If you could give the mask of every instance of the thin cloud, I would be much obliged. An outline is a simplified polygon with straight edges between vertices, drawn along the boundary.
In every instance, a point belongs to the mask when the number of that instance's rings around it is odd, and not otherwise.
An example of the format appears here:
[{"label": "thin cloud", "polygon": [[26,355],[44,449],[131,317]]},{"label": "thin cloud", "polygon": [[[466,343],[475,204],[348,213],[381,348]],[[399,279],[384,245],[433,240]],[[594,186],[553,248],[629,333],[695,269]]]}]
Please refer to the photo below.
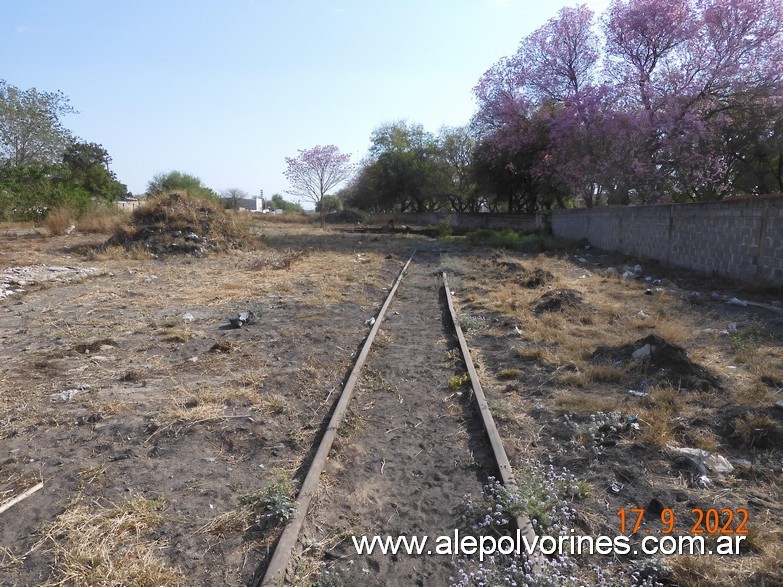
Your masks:
[{"label": "thin cloud", "polygon": [[16,32],[21,34],[31,32],[31,30],[29,27],[23,26],[17,26],[16,28]]}]

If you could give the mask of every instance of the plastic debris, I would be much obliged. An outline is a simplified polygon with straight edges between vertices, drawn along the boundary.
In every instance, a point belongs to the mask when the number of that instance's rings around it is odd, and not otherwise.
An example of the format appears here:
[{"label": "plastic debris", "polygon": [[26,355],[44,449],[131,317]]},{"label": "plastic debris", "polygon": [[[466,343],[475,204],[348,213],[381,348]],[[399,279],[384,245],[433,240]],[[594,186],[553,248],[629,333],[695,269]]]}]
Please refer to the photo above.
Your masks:
[{"label": "plastic debris", "polygon": [[677,447],[667,446],[667,450],[673,455],[685,458],[691,461],[695,466],[699,475],[697,482],[698,486],[702,488],[706,488],[711,486],[712,482],[707,473],[709,472],[719,475],[732,472],[734,468],[726,458],[717,454],[712,454],[704,450],[696,448]]},{"label": "plastic debris", "polygon": [[637,318],[644,320],[649,318],[651,316],[647,314],[642,310],[640,310],[636,315]]},{"label": "plastic debris", "polygon": [[229,318],[229,322],[233,328],[240,328],[246,325],[251,324],[255,321],[255,314],[251,311],[240,312],[235,318]]},{"label": "plastic debris", "polygon": [[647,397],[649,394],[645,392],[634,390],[628,390],[628,393],[633,396],[643,398],[643,397]]},{"label": "plastic debris", "polygon": [[639,273],[643,272],[641,271],[643,270],[641,265],[638,264],[633,267],[633,271],[638,274]]},{"label": "plastic debris", "polygon": [[375,324],[375,318],[373,317],[364,322],[365,325],[372,326]]},{"label": "plastic debris", "polygon": [[186,322],[191,322],[195,320],[194,316],[191,313],[187,312],[181,316],[181,319]]},{"label": "plastic debris", "polygon": [[747,301],[741,300],[735,297],[731,299],[726,303],[732,305],[744,307],[747,307],[748,303]]}]

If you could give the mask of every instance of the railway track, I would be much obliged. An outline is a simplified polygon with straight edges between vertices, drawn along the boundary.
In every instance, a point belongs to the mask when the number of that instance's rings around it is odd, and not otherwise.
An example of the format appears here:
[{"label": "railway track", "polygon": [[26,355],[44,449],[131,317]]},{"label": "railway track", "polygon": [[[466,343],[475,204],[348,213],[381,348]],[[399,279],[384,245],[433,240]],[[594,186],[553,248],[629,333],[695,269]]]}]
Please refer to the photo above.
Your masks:
[{"label": "railway track", "polygon": [[[253,585],[267,587],[290,584],[292,575],[314,581],[314,574],[326,569],[343,584],[382,585],[446,585],[455,573],[449,556],[357,554],[352,537],[447,535],[460,526],[459,508],[466,494],[480,495],[488,476],[500,477],[505,485],[514,485],[513,475],[467,347],[449,290],[448,276],[438,274],[439,255],[432,253],[414,253],[400,272],[375,321],[338,400],[297,497],[297,509],[277,543],[271,557],[259,565]],[[515,520],[524,534],[533,532],[525,516]]]}]

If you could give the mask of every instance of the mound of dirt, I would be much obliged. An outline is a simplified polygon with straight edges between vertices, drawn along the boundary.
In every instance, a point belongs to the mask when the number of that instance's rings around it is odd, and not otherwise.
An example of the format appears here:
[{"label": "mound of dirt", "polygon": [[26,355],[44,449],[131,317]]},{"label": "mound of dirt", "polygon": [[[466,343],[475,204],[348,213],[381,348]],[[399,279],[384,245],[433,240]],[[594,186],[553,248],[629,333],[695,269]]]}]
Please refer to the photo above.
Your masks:
[{"label": "mound of dirt", "polygon": [[118,245],[128,248],[140,245],[157,255],[187,254],[197,256],[203,256],[211,252],[221,252],[234,249],[256,249],[259,243],[234,219],[215,203],[202,198],[190,196],[187,192],[174,192],[149,199],[145,204],[134,210],[130,224],[122,227],[107,241],[106,245]]},{"label": "mound of dirt", "polygon": [[543,270],[539,268],[534,270],[523,278],[519,278],[520,284],[529,289],[536,289],[550,282],[554,279],[554,275],[548,271]]},{"label": "mound of dirt", "polygon": [[669,343],[659,336],[653,334],[629,344],[617,346],[599,346],[592,355],[592,363],[632,363],[637,374],[647,379],[649,385],[664,383],[685,390],[696,390],[705,391],[718,390],[722,387],[719,378],[706,368],[690,360],[685,350],[681,346]]},{"label": "mound of dirt", "polygon": [[494,262],[497,267],[509,273],[526,273],[527,271],[525,267],[521,263],[514,261],[500,261],[495,258]]},{"label": "mound of dirt", "polygon": [[570,308],[576,308],[585,305],[579,292],[572,289],[560,289],[547,292],[541,296],[540,301],[535,307],[535,313],[540,314],[544,312],[562,312]]}]

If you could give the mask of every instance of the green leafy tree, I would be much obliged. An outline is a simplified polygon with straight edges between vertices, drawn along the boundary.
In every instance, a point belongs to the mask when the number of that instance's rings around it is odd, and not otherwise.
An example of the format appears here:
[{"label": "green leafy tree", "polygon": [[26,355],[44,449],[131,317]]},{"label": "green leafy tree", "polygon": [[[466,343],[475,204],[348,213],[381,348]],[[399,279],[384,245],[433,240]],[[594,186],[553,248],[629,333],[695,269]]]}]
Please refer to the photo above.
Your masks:
[{"label": "green leafy tree", "polygon": [[338,212],[344,210],[344,205],[342,199],[336,195],[326,195],[316,206],[316,211],[320,213],[322,206],[326,215],[332,212]]},{"label": "green leafy tree", "polygon": [[83,189],[92,196],[103,200],[112,201],[124,198],[128,195],[127,186],[117,181],[115,174],[110,169],[111,158],[106,150],[98,143],[74,142],[68,146],[63,156],[63,161],[69,170],[71,181],[77,186]]},{"label": "green leafy tree", "polygon": [[40,92],[34,88],[27,90],[22,90],[9,84],[4,80],[0,80],[0,165],[9,165],[15,167],[25,167],[51,165],[59,162],[66,148],[73,140],[72,133],[63,126],[61,119],[65,115],[77,112],[69,103],[69,99],[61,92]]},{"label": "green leafy tree", "polygon": [[352,183],[346,196],[350,206],[365,210],[411,212],[426,212],[440,209],[448,203],[447,194],[453,189],[453,174],[437,140],[420,125],[399,121],[378,127],[371,135],[372,143],[368,157],[364,162],[358,175]]},{"label": "green leafy tree", "polygon": [[148,184],[146,194],[149,196],[154,196],[173,191],[179,190],[186,191],[191,195],[208,199],[221,203],[218,194],[210,188],[206,187],[198,177],[190,174],[174,170],[166,173],[157,173]]},{"label": "green leafy tree", "polygon": [[283,210],[284,213],[304,213],[303,207],[298,203],[285,200],[281,194],[277,193],[270,198],[269,207],[274,210]]},{"label": "green leafy tree", "polygon": [[51,210],[61,207],[69,208],[79,213],[84,212],[91,204],[90,193],[70,180],[69,171],[64,165],[60,165],[15,167],[11,166],[0,167],[0,220],[29,221],[37,221],[43,219]]}]

